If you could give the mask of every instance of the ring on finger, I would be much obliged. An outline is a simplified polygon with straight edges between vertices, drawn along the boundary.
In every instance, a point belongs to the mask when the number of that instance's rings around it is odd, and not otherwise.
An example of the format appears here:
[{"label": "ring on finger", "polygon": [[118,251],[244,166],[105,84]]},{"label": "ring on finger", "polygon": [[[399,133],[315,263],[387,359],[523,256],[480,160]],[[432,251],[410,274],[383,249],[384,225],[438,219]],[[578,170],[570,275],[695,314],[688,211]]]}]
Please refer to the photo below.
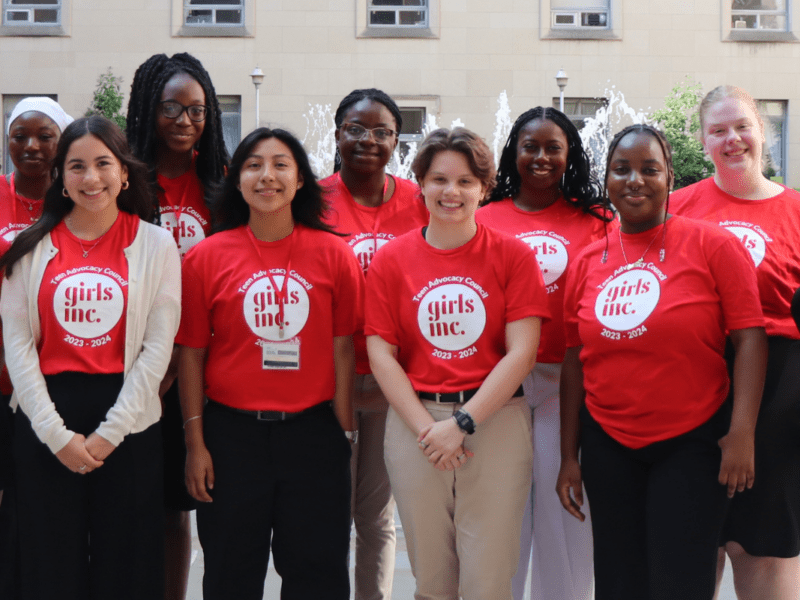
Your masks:
[{"label": "ring on finger", "polygon": [[462,453],[456,458],[460,461],[466,459],[466,453]]},{"label": "ring on finger", "polygon": [[428,448],[428,446],[430,445],[423,441],[420,441],[419,443],[419,447],[424,450]]},{"label": "ring on finger", "polygon": [[87,468],[87,465],[82,465],[79,469],[80,472],[84,472]]}]

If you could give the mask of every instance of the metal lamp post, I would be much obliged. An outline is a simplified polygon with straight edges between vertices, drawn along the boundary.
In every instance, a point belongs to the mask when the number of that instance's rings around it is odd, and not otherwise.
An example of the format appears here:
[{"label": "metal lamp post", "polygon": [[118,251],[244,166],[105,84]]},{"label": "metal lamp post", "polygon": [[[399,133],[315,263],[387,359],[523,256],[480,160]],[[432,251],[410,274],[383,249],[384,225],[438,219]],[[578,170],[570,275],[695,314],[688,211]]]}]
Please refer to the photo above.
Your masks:
[{"label": "metal lamp post", "polygon": [[258,128],[259,126],[259,121],[260,109],[259,102],[260,98],[259,93],[259,87],[263,81],[264,77],[264,74],[260,68],[256,67],[250,75],[252,79],[255,89],[255,98],[256,102],[255,109],[255,127]]},{"label": "metal lamp post", "polygon": [[558,72],[555,77],[558,86],[560,90],[559,108],[562,113],[564,112],[564,91],[566,86],[568,82],[568,76],[566,72],[565,73],[562,67]]}]

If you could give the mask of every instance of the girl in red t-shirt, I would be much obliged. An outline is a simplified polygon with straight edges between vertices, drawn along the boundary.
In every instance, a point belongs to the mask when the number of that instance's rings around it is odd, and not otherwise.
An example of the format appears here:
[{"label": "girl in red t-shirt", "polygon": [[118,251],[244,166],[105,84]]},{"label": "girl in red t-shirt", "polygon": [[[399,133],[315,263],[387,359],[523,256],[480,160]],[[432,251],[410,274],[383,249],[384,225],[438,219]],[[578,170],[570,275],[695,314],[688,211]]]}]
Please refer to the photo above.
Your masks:
[{"label": "girl in red t-shirt", "polygon": [[493,159],[484,141],[466,129],[433,131],[422,144],[413,166],[430,214],[428,226],[408,233],[388,243],[375,257],[369,271],[365,330],[371,367],[390,405],[385,435],[385,460],[401,518],[417,587],[416,596],[472,600],[491,598],[511,600],[511,580],[517,568],[519,532],[531,478],[530,413],[519,386],[535,362],[541,319],[548,315],[545,291],[535,257],[524,243],[475,222],[476,208],[495,184]]},{"label": "girl in red t-shirt", "polygon": [[[153,215],[145,167],[130,154],[122,130],[101,116],[77,119],[63,131],[54,161],[56,177],[46,194],[41,219],[20,234],[0,262],[6,273],[0,305],[9,371],[19,405],[16,415],[15,458],[18,491],[22,598],[160,598],[163,594],[163,508],[161,503],[160,404],[157,390],[168,364],[180,314],[179,256],[168,234],[141,219]],[[136,565],[136,578],[129,577],[131,565]]]},{"label": "girl in red t-shirt", "polygon": [[589,162],[576,127],[564,114],[553,108],[536,107],[520,115],[511,130],[500,159],[496,188],[476,216],[477,222],[510,234],[526,242],[535,254],[547,289],[551,320],[543,324],[536,365],[522,385],[533,416],[532,442],[534,447],[533,485],[522,528],[519,567],[513,581],[514,600],[521,600],[530,566],[532,599],[568,600],[589,597],[592,589],[591,525],[579,523],[565,514],[553,490],[559,470],[559,379],[565,348],[563,329],[563,308],[566,274],[570,264],[586,245],[602,237],[610,219],[600,201],[600,185],[592,175]]},{"label": "girl in red t-shirt", "polygon": [[352,453],[344,429],[352,434],[351,396],[354,365],[352,334],[357,330],[364,276],[352,252],[322,221],[323,198],[300,142],[285,130],[260,128],[248,135],[234,153],[219,206],[218,220],[220,231],[189,252],[184,261],[184,309],[178,340],[180,389],[188,453],[186,471],[188,490],[197,501],[198,531],[205,558],[203,587],[205,599],[261,599],[270,549],[282,581],[282,596],[346,600],[349,596],[348,570],[350,495],[349,462]]},{"label": "girl in red t-shirt", "polygon": [[800,378],[800,335],[790,315],[790,300],[800,285],[800,193],[768,179],[762,173],[762,148],[765,141],[764,124],[753,99],[745,90],[731,86],[721,86],[709,92],[701,103],[700,116],[702,142],[716,169],[713,176],[676,192],[673,199],[674,213],[720,225],[735,234],[747,250],[756,268],[760,297],[769,338],[769,361],[756,432],[756,480],[753,489],[735,497],[730,508],[721,540],[720,565],[724,567],[724,553],[730,557],[740,597],[749,600],[797,598],[800,593],[800,494],[800,445],[797,441],[800,434]]},{"label": "girl in red t-shirt", "polygon": [[[564,508],[581,521],[584,482],[592,508],[596,599],[708,599],[714,595],[717,548],[727,497],[754,485],[753,436],[766,358],[766,341],[753,266],[735,237],[712,226],[668,214],[668,198],[673,179],[670,146],[661,132],[649,126],[635,125],[622,130],[610,144],[605,184],[607,196],[620,215],[620,228],[613,234],[585,248],[568,274],[565,298],[566,355],[563,363],[561,393],[561,469],[556,487]],[[723,352],[728,334],[736,351],[733,376],[736,386],[732,407],[727,401],[728,377]]]},{"label": "girl in red t-shirt", "polygon": [[[187,53],[179,53],[169,57],[164,54],[153,55],[138,67],[133,79],[127,114],[127,135],[134,154],[148,166],[157,194],[158,223],[173,235],[181,256],[211,233],[212,223],[210,208],[211,199],[222,183],[227,162],[220,111],[215,90],[209,74],[198,59]],[[189,514],[195,504],[184,485],[185,452],[177,386],[177,357],[175,353],[162,386],[164,449],[164,498],[166,510],[166,600],[182,600],[186,597],[191,553],[191,532]]]},{"label": "girl in red t-shirt", "polygon": [[[8,248],[16,235],[37,220],[41,213],[43,196],[51,183],[52,163],[61,132],[73,120],[58,103],[47,97],[28,97],[16,104],[9,117],[7,131],[8,151],[15,170],[0,177],[0,256]],[[12,390],[2,354],[2,343],[0,343],[0,593],[13,585],[16,557],[7,555],[7,549],[13,547],[13,543],[9,542],[16,520],[13,511],[13,500],[9,500],[12,487],[12,429],[13,413],[9,404]],[[5,491],[6,503],[2,503]]]},{"label": "girl in red t-shirt", "polygon": [[[336,231],[343,234],[366,274],[374,253],[392,239],[427,223],[427,211],[415,183],[386,173],[386,167],[397,147],[403,117],[394,100],[382,91],[375,89],[357,89],[341,100],[335,116],[337,151],[334,174],[320,182],[328,208],[325,219]],[[388,404],[370,370],[363,332],[358,332],[354,338],[356,353],[356,375],[353,404],[358,441],[353,445],[352,474],[352,515],[356,531],[355,572],[355,596],[386,600],[390,599],[394,571],[396,538],[394,520],[395,505],[383,456],[383,442]]]}]

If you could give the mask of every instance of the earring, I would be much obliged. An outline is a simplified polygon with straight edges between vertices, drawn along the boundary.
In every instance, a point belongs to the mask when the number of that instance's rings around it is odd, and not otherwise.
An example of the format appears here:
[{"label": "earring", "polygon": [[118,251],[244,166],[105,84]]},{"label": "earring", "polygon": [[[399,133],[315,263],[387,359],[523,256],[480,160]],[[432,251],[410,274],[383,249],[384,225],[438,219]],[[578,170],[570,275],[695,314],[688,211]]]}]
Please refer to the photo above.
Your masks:
[{"label": "earring", "polygon": [[69,198],[69,195],[65,187],[62,190],[62,195],[65,197]]},{"label": "earring", "polygon": [[122,190],[127,190],[129,187],[129,181],[124,181],[122,185]]}]

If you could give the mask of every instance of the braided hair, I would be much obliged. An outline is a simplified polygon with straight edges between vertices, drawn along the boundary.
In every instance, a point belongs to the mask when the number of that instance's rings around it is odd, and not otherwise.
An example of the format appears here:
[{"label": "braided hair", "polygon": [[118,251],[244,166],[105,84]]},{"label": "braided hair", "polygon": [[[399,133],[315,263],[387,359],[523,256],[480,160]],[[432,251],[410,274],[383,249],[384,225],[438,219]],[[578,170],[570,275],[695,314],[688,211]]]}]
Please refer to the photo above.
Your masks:
[{"label": "braided hair", "polygon": [[[390,111],[396,122],[398,133],[402,128],[403,121],[401,112],[395,101],[387,94],[381,90],[374,88],[367,89],[358,89],[354,90],[341,101],[336,111],[334,118],[335,126],[337,130],[341,127],[344,122],[344,117],[347,112],[352,106],[365,99],[382,104]],[[341,158],[337,149],[334,161],[334,174],[340,170],[342,165]]]},{"label": "braided hair", "polygon": [[584,149],[577,128],[565,114],[553,108],[539,106],[528,110],[519,116],[512,128],[500,158],[497,176],[497,185],[485,203],[495,202],[508,198],[516,198],[520,191],[521,177],[517,168],[517,148],[520,131],[530,122],[538,119],[551,121],[563,131],[568,143],[566,170],[559,185],[560,190],[566,201],[584,212],[604,221],[610,220],[610,215],[603,210],[600,184],[592,174],[589,159]]},{"label": "braided hair", "polygon": [[[612,209],[607,187],[610,167],[616,149],[622,139],[630,133],[646,134],[656,139],[662,150],[667,170],[667,197],[665,205],[665,218],[669,217],[669,196],[674,183],[674,174],[671,145],[663,133],[659,129],[647,124],[635,124],[626,127],[617,133],[609,144],[603,188],[602,203],[608,210]],[[665,261],[665,248],[667,227],[666,219],[662,229],[661,249],[659,253],[660,263]],[[608,230],[606,226],[605,235],[605,250],[601,262],[607,262],[609,243]]]},{"label": "braided hair", "polygon": [[148,165],[150,179],[155,189],[159,189],[156,177],[156,151],[159,141],[155,131],[158,106],[166,83],[178,73],[187,73],[202,87],[209,110],[205,122],[205,126],[197,148],[196,171],[204,189],[204,201],[210,209],[216,191],[223,181],[228,161],[228,157],[224,142],[221,119],[221,112],[214,87],[208,73],[199,60],[187,53],[178,53],[169,58],[164,54],[153,55],[138,68],[134,76],[128,107],[126,132],[130,146],[135,156]]}]

